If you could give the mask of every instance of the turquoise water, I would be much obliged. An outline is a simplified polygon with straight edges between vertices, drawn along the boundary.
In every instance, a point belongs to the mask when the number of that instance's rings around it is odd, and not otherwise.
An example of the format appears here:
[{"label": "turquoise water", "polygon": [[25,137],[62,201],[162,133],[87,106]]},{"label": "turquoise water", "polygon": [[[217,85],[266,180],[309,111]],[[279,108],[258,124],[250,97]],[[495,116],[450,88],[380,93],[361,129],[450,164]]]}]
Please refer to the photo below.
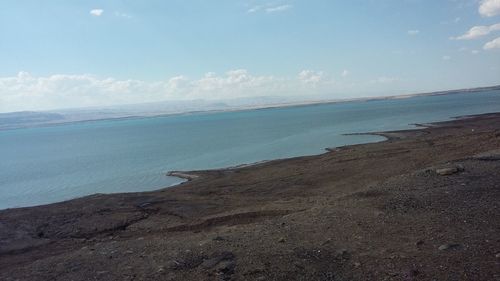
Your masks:
[{"label": "turquoise water", "polygon": [[138,119],[76,123],[59,126],[0,131],[0,209],[50,203],[97,193],[108,193],[153,190],[179,183],[180,179],[164,176],[168,170],[186,170],[219,168],[265,160],[323,153],[324,148],[382,140],[376,136],[342,136],[348,133],[404,129],[411,128],[411,123],[421,123],[444,120],[456,116],[500,111],[500,90],[479,93],[361,102],[356,102],[216,113],[205,113]]}]

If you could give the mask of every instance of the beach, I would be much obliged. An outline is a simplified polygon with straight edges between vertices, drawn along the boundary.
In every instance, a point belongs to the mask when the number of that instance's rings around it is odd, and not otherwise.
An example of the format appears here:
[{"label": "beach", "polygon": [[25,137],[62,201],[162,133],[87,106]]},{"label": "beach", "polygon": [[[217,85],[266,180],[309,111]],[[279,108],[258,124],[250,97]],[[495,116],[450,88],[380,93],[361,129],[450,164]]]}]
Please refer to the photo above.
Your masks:
[{"label": "beach", "polygon": [[419,129],[376,133],[388,139],[382,142],[330,148],[325,154],[269,161],[253,165],[227,169],[173,172],[187,181],[175,187],[149,192],[113,194],[98,194],[59,203],[35,207],[1,210],[0,218],[0,280],[494,280],[500,278],[500,153],[500,112],[436,123]]}]

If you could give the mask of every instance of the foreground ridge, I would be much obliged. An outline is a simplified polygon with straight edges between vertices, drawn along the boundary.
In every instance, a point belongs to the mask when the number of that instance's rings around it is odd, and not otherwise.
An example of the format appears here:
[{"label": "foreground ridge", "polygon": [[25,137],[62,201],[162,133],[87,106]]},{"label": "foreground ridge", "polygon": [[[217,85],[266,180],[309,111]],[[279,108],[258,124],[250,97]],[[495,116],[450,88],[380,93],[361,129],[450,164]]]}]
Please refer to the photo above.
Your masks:
[{"label": "foreground ridge", "polygon": [[207,171],[171,172],[172,176],[181,176],[189,180],[176,187],[150,192],[105,195],[101,194],[49,205],[0,211],[0,280],[494,280],[500,278],[500,240],[498,236],[500,223],[500,114],[485,114],[431,125],[414,130],[380,133],[389,138],[385,142],[341,147],[321,155],[271,161],[237,168]]}]

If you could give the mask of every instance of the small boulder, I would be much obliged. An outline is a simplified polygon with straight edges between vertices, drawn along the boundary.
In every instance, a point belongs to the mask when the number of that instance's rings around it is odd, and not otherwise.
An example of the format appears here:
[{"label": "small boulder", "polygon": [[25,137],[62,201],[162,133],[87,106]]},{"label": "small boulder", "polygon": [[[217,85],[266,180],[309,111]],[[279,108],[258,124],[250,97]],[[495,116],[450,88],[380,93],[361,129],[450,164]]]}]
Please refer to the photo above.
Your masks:
[{"label": "small boulder", "polygon": [[452,243],[446,243],[448,244],[444,244],[438,247],[438,250],[442,251],[452,249],[457,248],[461,245],[460,244]]},{"label": "small boulder", "polygon": [[436,169],[436,173],[439,175],[444,176],[452,175],[459,172],[461,170],[457,167],[450,167],[446,168]]}]

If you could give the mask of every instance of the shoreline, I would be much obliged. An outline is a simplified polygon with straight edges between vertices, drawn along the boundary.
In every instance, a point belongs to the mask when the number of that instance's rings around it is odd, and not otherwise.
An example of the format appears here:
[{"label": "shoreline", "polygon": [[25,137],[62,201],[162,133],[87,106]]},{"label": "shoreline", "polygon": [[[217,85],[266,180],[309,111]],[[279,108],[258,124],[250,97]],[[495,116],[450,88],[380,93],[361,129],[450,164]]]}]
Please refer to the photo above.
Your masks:
[{"label": "shoreline", "polygon": [[413,123],[408,125],[416,126],[412,129],[390,131],[373,132],[353,133],[341,134],[347,136],[366,135],[379,136],[385,138],[378,141],[347,145],[335,147],[325,147],[323,153],[308,155],[303,155],[294,157],[265,160],[249,163],[240,164],[233,166],[213,169],[191,170],[179,170],[169,171],[164,175],[171,177],[175,177],[186,180],[186,181],[166,187],[158,189],[159,190],[174,187],[199,178],[198,172],[199,173],[214,171],[227,171],[255,166],[275,161],[279,161],[303,157],[309,157],[339,151],[344,147],[348,147],[358,145],[371,144],[396,140],[400,139],[405,136],[405,132],[433,127],[435,128],[440,126],[436,124],[455,120],[459,120],[468,118],[472,118],[484,115],[497,114],[495,112],[485,113],[474,115],[458,116],[450,117],[446,120],[438,121],[430,123]]},{"label": "shoreline", "polygon": [[495,219],[500,208],[500,113],[487,113],[468,118],[454,119],[408,130],[385,132],[390,138],[380,142],[345,146],[323,154],[274,160],[249,166],[192,172],[171,172],[193,179],[176,186],[149,192],[99,194],[53,204],[0,211],[0,280],[46,280],[213,280],[217,278],[224,280],[320,280],[333,275],[335,280],[493,280],[500,275],[497,256],[500,251],[500,240],[496,239],[500,221]]},{"label": "shoreline", "polygon": [[[472,94],[485,91],[500,90],[500,85],[459,89],[440,91],[386,96],[364,97],[347,99],[333,100],[304,101],[302,102],[293,102],[281,104],[274,104],[238,107],[227,109],[199,110],[194,110],[183,112],[161,113],[149,115],[148,114],[142,115],[130,115],[82,120],[55,122],[22,126],[9,128],[0,128],[0,132],[5,131],[24,129],[35,128],[51,127],[90,122],[109,121],[132,120],[153,118],[197,114],[212,114],[228,112],[240,112],[256,110],[263,110],[281,108],[290,108],[308,106],[312,106],[343,103],[360,102],[366,102],[399,99],[405,99],[419,97],[438,96],[460,94]],[[58,113],[58,110],[50,110],[48,111],[39,111],[42,112]],[[4,114],[15,113],[16,112],[7,112]],[[72,109],[63,109],[65,111]]]}]

